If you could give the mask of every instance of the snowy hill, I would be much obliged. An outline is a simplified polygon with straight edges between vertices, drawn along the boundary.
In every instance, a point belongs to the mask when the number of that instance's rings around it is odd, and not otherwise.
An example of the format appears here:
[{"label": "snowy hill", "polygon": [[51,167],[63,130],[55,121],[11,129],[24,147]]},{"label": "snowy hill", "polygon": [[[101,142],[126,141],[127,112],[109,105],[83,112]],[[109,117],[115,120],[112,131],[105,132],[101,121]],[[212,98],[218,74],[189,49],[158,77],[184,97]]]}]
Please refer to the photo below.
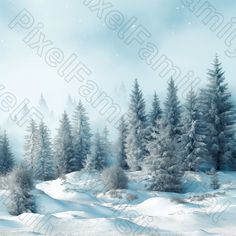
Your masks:
[{"label": "snowy hill", "polygon": [[219,172],[220,189],[213,191],[210,187],[210,176],[203,174],[198,174],[189,172],[185,174],[184,181],[185,190],[190,192],[183,194],[154,192],[145,190],[145,186],[148,179],[145,172],[130,172],[129,177],[130,181],[128,190],[120,190],[104,192],[104,186],[97,173],[75,172],[67,175],[62,179],[38,183],[34,192],[38,208],[38,214],[25,213],[17,217],[10,216],[4,204],[4,198],[5,190],[1,190],[0,221],[0,235],[48,235],[52,236],[67,235],[77,236],[82,235],[160,235],[235,235],[236,203],[236,173],[230,172]]}]

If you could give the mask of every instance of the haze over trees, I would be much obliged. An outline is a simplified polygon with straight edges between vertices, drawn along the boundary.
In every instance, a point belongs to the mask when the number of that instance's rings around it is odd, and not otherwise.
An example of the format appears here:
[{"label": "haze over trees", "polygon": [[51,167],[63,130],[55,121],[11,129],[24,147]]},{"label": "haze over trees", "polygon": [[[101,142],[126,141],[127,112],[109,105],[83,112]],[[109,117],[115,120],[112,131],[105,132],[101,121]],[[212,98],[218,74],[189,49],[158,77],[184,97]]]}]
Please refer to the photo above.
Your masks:
[{"label": "haze over trees", "polygon": [[[163,105],[155,91],[150,106],[150,111],[147,111],[143,92],[136,78],[130,96],[128,114],[121,117],[118,129],[117,151],[114,147],[109,137],[109,132],[107,128],[94,132],[91,127],[89,116],[84,105],[80,100],[77,105],[69,96],[67,112],[63,113],[59,121],[58,128],[52,142],[50,129],[44,121],[39,124],[32,119],[28,124],[25,137],[24,154],[25,165],[18,165],[14,159],[6,130],[0,134],[0,175],[5,176],[10,175],[10,193],[11,199],[10,212],[15,215],[30,211],[35,211],[34,198],[32,194],[34,187],[34,181],[43,181],[52,180],[75,171],[98,172],[108,189],[126,188],[128,183],[126,173],[136,171],[147,171],[150,181],[149,189],[156,191],[173,192],[182,192],[182,179],[185,171],[204,172],[215,170],[212,176],[212,185],[215,190],[219,187],[216,171],[236,170],[235,126],[236,118],[235,109],[225,78],[225,74],[217,56],[214,61],[213,68],[208,71],[208,82],[205,88],[198,94],[191,88],[185,101],[181,102],[178,96],[178,89],[173,78],[169,80]],[[44,111],[48,110],[47,101],[41,96],[40,105]]]},{"label": "haze over trees", "polygon": [[[231,95],[226,84],[223,69],[217,56],[214,61],[213,68],[209,70],[207,86],[201,90],[200,94],[196,94],[191,88],[185,101],[181,103],[178,97],[178,89],[172,77],[168,83],[166,96],[163,107],[156,92],[154,93],[150,111],[146,111],[146,104],[142,90],[136,78],[130,96],[128,114],[121,117],[118,130],[117,153],[114,153],[113,147],[108,137],[108,130],[98,131],[93,135],[87,112],[81,101],[76,105],[74,100],[69,96],[67,102],[71,115],[64,112],[60,121],[56,136],[52,145],[50,139],[49,130],[45,124],[36,124],[32,119],[29,124],[25,138],[25,157],[28,165],[35,175],[35,168],[41,170],[39,175],[43,178],[50,178],[86,168],[101,171],[112,164],[112,159],[117,158],[117,162],[125,170],[135,171],[145,168],[149,168],[159,181],[163,172],[181,176],[182,171],[206,171],[211,169],[224,170],[236,169],[235,132],[235,123],[236,119],[234,106],[231,100]],[[48,109],[46,101],[41,95],[40,105],[44,110]],[[42,174],[42,169],[45,169],[45,174]],[[48,172],[54,172],[50,177]],[[11,160],[10,150],[8,159]],[[179,172],[173,170],[178,167]]]}]

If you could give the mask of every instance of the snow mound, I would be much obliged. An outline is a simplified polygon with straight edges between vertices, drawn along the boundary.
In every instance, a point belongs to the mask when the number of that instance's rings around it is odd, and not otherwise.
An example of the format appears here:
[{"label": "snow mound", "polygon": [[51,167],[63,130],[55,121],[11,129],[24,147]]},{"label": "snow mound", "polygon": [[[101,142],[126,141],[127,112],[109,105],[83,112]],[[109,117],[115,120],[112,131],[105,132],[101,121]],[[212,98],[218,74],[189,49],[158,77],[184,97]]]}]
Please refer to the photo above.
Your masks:
[{"label": "snow mound", "polygon": [[87,173],[82,171],[69,174],[62,179],[38,183],[34,192],[38,210],[37,214],[29,213],[25,213],[17,217],[10,216],[4,204],[3,197],[0,196],[0,235],[18,235],[22,236],[41,235],[53,236],[55,235],[90,236],[94,235],[99,236],[142,235],[173,235],[177,236],[188,235],[198,236],[207,235],[224,235],[231,236],[235,235],[236,228],[235,224],[236,214],[236,173],[228,172],[219,172],[220,189],[216,190],[212,190],[210,186],[211,176],[203,173],[197,173],[187,172],[183,180],[185,193],[165,193],[149,191],[145,189],[148,179],[145,171],[128,172],[129,180],[129,189],[104,192],[104,187],[100,177],[99,173]]}]

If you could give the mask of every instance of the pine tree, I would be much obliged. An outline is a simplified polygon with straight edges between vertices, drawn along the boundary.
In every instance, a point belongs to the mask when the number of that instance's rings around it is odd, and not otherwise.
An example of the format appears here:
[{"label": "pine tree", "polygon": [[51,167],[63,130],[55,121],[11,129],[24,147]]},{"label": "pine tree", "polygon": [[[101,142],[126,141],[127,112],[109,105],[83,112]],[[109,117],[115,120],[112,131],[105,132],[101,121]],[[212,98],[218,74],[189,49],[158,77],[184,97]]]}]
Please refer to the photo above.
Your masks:
[{"label": "pine tree", "polygon": [[125,121],[124,116],[123,115],[120,120],[119,131],[118,148],[118,160],[122,169],[128,169],[127,158],[126,152],[127,138],[128,130],[127,125]]},{"label": "pine tree", "polygon": [[210,168],[209,163],[211,163],[209,155],[206,144],[206,139],[205,128],[200,111],[199,102],[197,96],[194,92],[192,88],[188,94],[186,102],[184,107],[183,126],[183,133],[181,138],[184,158],[185,165],[185,169],[190,171],[207,170]]},{"label": "pine tree", "polygon": [[19,215],[25,212],[32,212],[34,213],[36,209],[35,201],[33,196],[31,192],[34,188],[33,182],[32,173],[28,168],[21,164],[14,169],[10,176],[9,186],[10,188],[10,201],[8,205],[9,211],[12,215]]},{"label": "pine tree", "polygon": [[179,100],[177,94],[177,88],[174,82],[173,78],[172,77],[170,81],[168,84],[167,97],[165,103],[165,107],[163,117],[166,123],[166,126],[168,126],[168,129],[170,133],[170,137],[174,139],[174,138],[178,139],[181,133],[180,131],[181,129],[180,120],[181,122],[181,109]]},{"label": "pine tree", "polygon": [[72,129],[74,150],[74,154],[77,161],[77,170],[79,170],[83,168],[86,162],[87,157],[90,153],[91,145],[91,131],[89,123],[89,119],[87,115],[86,111],[81,102],[80,100],[78,105],[79,106],[77,106],[73,116],[73,124]]},{"label": "pine tree", "polygon": [[153,141],[153,146],[150,152],[153,161],[152,170],[151,168],[153,178],[151,183],[150,189],[155,191],[174,192],[181,192],[182,187],[181,184],[181,180],[183,172],[181,165],[181,159],[179,155],[178,148],[178,144],[176,140],[170,137],[170,130],[167,129],[170,127],[163,124],[160,127],[160,133],[157,139],[154,143]]},{"label": "pine tree", "polygon": [[139,85],[137,79],[136,79],[134,84],[134,88],[132,92],[128,116],[129,116],[128,133],[126,150],[128,163],[129,167],[133,170],[139,170],[142,162],[147,154],[146,145],[146,134],[147,120],[145,112],[145,101],[144,101],[142,92],[139,87]]},{"label": "pine tree", "polygon": [[103,139],[100,134],[98,130],[96,134],[95,133],[93,148],[92,152],[87,161],[87,167],[85,167],[89,170],[95,170],[100,171],[107,167],[108,163],[106,150],[104,146],[104,142]]},{"label": "pine tree", "polygon": [[202,112],[204,115],[204,119],[207,123],[208,141],[208,149],[211,156],[214,162],[213,168],[217,170],[227,170],[235,168],[234,161],[234,155],[233,155],[235,148],[234,149],[235,137],[235,114],[234,107],[231,101],[231,95],[228,90],[228,86],[225,82],[225,76],[222,68],[217,56],[214,61],[213,69],[209,70],[208,75],[209,76],[208,81],[206,88],[202,90],[201,95],[201,102]]},{"label": "pine tree", "polygon": [[148,146],[150,154],[149,160],[150,158],[152,164],[151,169],[153,177],[153,181],[151,187],[152,190],[170,192],[181,192],[181,178],[183,174],[183,169],[182,158],[180,150],[181,124],[181,112],[180,103],[177,96],[177,88],[174,83],[174,79],[171,79],[168,85],[167,98],[165,103],[165,107],[164,111],[163,118],[158,124],[158,130],[153,133],[153,138]]},{"label": "pine tree", "polygon": [[150,123],[153,127],[155,127],[160,119],[161,119],[162,115],[162,108],[161,110],[159,99],[156,92],[155,91],[153,98],[152,107],[151,111],[149,115],[149,119]]},{"label": "pine tree", "polygon": [[38,128],[34,120],[32,118],[30,122],[29,121],[29,125],[27,128],[27,134],[25,135],[25,139],[24,152],[25,150],[24,156],[28,167],[33,174],[34,176],[35,167],[35,163],[37,154],[38,146]]},{"label": "pine tree", "polygon": [[42,93],[39,101],[39,107],[40,113],[41,111],[44,115],[49,116],[49,112],[50,114],[49,109],[47,103]]},{"label": "pine tree", "polygon": [[55,162],[53,158],[53,156],[51,142],[49,135],[49,131],[45,124],[42,122],[39,127],[38,141],[38,145],[37,156],[35,167],[36,167],[35,174],[36,179],[44,180],[45,181],[54,179],[56,175],[55,168]]},{"label": "pine tree", "polygon": [[77,170],[77,161],[74,155],[73,144],[73,140],[71,130],[71,125],[68,116],[66,112],[64,112],[61,120],[60,121],[60,126],[56,137],[54,151],[55,149],[55,157],[57,164],[57,168],[59,176],[60,175],[72,172],[76,170]]},{"label": "pine tree", "polygon": [[145,164],[148,170],[152,172],[153,170],[154,172],[154,164],[156,160],[158,151],[158,140],[160,137],[160,130],[163,125],[164,125],[161,119],[159,122],[158,120],[158,126],[154,127],[153,126],[149,126],[152,128],[148,131],[150,131],[148,143],[146,144],[147,148],[147,149],[149,153],[146,159],[145,160]]},{"label": "pine tree", "polygon": [[[149,116],[149,121],[147,131],[147,133],[146,144],[148,152],[150,148],[150,143],[156,139],[159,132],[159,127],[161,122],[162,114],[162,108],[161,110],[159,99],[155,91],[153,98],[152,107]],[[147,164],[149,161],[151,160],[147,160]],[[150,153],[149,151],[149,155],[150,157]]]},{"label": "pine tree", "polygon": [[6,175],[10,172],[11,172],[14,166],[14,160],[13,155],[10,148],[9,141],[5,130],[4,133],[2,137],[1,136],[0,151],[0,175]]}]

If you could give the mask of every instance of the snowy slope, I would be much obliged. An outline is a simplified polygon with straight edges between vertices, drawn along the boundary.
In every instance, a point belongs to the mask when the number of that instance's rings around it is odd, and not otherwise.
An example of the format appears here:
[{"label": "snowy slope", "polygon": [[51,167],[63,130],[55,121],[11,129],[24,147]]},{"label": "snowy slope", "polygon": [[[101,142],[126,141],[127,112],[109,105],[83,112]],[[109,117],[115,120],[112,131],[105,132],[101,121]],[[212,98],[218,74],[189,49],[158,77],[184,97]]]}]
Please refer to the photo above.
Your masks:
[{"label": "snowy slope", "polygon": [[120,190],[103,193],[104,186],[97,173],[76,172],[67,175],[64,179],[59,179],[52,181],[38,183],[36,187],[35,194],[38,207],[38,214],[25,213],[17,217],[10,216],[4,204],[4,197],[5,190],[1,190],[0,213],[0,235],[48,235],[52,236],[67,235],[75,236],[110,235],[212,235],[236,235],[236,173],[219,173],[221,188],[214,191],[210,189],[210,176],[205,174],[187,173],[184,178],[184,184],[185,194],[163,193],[147,191],[145,187],[148,182],[147,176],[145,172],[137,172],[129,173],[129,177],[130,181],[128,190]]}]

